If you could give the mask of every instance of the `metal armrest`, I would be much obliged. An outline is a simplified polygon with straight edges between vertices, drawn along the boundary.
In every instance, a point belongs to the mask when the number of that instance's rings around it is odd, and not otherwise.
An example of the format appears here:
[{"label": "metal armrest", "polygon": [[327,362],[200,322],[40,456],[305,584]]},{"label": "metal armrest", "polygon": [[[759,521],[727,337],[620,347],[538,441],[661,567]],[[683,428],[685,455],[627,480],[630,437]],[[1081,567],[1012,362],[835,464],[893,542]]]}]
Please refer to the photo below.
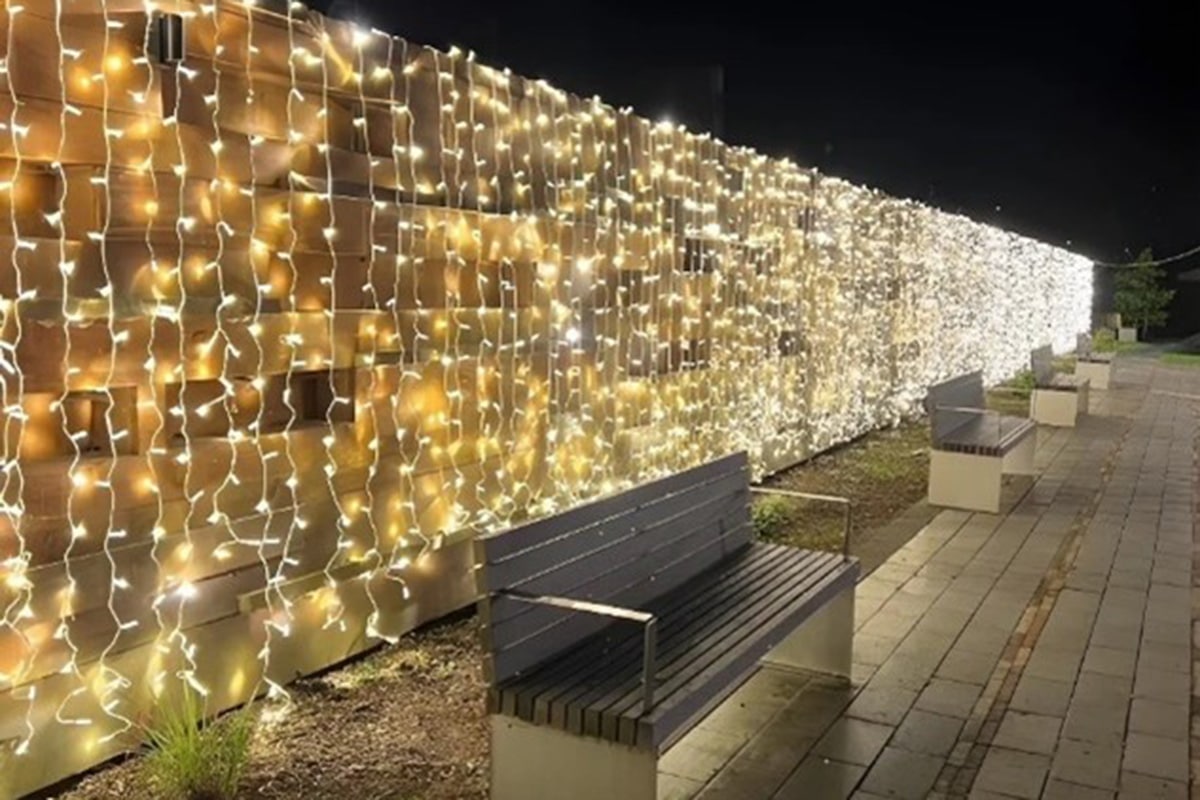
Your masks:
[{"label": "metal armrest", "polygon": [[945,411],[967,413],[971,413],[985,416],[998,413],[990,409],[984,408],[953,406],[943,406],[939,405],[934,408],[935,411]]},{"label": "metal armrest", "polygon": [[842,505],[844,509],[844,532],[842,554],[844,559],[849,559],[849,555],[852,515],[852,501],[845,497],[802,492],[798,491],[763,487],[750,487],[751,492],[770,495],[775,495]]},{"label": "metal armrest", "polygon": [[503,588],[495,593],[516,601],[556,608],[566,611],[586,613],[625,621],[641,623],[643,628],[643,713],[648,713],[654,705],[654,679],[656,660],[657,638],[657,618],[650,613],[607,604],[549,595],[540,595]]}]

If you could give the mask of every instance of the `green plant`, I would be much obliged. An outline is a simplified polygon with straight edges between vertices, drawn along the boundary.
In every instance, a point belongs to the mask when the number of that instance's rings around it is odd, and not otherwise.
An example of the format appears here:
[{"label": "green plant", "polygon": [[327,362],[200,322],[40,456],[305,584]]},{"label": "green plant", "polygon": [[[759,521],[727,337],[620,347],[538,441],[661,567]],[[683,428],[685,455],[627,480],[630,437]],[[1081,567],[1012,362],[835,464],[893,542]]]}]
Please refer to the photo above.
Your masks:
[{"label": "green plant", "polygon": [[1160,355],[1160,360],[1162,363],[1179,366],[1200,367],[1200,353],[1168,352]]},{"label": "green plant", "polygon": [[755,531],[759,538],[770,541],[778,539],[784,534],[792,519],[792,508],[786,497],[768,495],[757,500],[752,507],[752,521]]},{"label": "green plant", "polygon": [[219,720],[205,720],[205,703],[198,693],[186,687],[176,702],[164,702],[156,712],[152,722],[146,729],[147,740],[151,748],[145,763],[151,779],[162,796],[187,800],[226,800],[234,797],[249,759],[249,751],[254,728],[254,718],[249,704]]},{"label": "green plant", "polygon": [[1114,352],[1117,348],[1117,341],[1114,333],[1111,329],[1105,328],[1095,330],[1092,339],[1093,352]]},{"label": "green plant", "polygon": [[1138,329],[1143,334],[1148,327],[1164,325],[1167,319],[1167,308],[1175,294],[1173,290],[1163,288],[1161,284],[1166,275],[1165,271],[1155,263],[1151,249],[1146,247],[1133,265],[1118,270],[1115,280],[1114,305],[1116,311],[1121,315],[1122,323]]},{"label": "green plant", "polygon": [[1022,370],[1015,375],[1008,383],[1008,387],[1012,390],[1015,395],[1022,398],[1029,398],[1036,385],[1036,380],[1032,370]]}]

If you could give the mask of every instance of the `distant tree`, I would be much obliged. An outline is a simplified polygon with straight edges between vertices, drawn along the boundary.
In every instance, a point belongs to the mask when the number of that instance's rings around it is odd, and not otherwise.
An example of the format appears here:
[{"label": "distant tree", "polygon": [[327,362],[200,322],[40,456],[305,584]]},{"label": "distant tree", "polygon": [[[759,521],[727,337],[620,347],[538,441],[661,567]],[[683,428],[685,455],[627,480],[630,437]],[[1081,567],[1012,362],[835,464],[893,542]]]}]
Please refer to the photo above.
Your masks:
[{"label": "distant tree", "polygon": [[1123,325],[1137,328],[1141,337],[1150,326],[1163,326],[1167,320],[1167,308],[1175,294],[1174,290],[1166,289],[1161,285],[1166,275],[1165,271],[1153,263],[1154,259],[1151,248],[1144,248],[1133,265],[1118,270],[1115,281],[1114,305],[1122,320]]}]

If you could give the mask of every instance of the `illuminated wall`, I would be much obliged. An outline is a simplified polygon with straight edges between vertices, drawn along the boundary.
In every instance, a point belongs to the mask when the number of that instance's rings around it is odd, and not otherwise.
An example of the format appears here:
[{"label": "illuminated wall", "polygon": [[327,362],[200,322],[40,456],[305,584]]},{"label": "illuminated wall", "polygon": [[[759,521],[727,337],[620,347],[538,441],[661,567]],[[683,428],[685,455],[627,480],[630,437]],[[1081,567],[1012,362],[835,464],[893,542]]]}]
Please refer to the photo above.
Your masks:
[{"label": "illuminated wall", "polygon": [[[928,383],[976,367],[995,380],[1027,364],[1029,348],[1051,341],[1061,351],[1088,325],[1092,270],[1086,260],[1053,247],[860,187],[483,66],[465,52],[444,53],[318,17],[298,4],[32,0],[5,6],[0,101],[0,377],[4,412],[0,488],[0,795],[25,792],[93,764],[127,745],[154,698],[188,683],[207,693],[214,711],[260,690],[282,696],[286,683],[471,600],[470,535],[742,447],[765,472],[914,411]],[[186,56],[172,61],[170,32],[181,17]]]}]

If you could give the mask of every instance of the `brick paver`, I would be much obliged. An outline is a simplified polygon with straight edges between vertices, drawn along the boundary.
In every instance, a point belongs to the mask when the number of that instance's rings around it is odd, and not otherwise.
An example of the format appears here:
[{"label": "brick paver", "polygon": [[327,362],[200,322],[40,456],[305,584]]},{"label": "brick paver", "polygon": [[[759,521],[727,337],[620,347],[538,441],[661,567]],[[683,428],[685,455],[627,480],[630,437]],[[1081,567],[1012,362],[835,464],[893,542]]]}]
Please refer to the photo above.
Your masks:
[{"label": "brick paver", "polygon": [[1166,367],[1148,359],[1121,358],[1112,390],[1093,393],[1092,414],[1073,430],[1039,429],[1038,478],[1007,485],[1002,515],[942,511],[860,583],[856,599],[855,667],[850,688],[809,676],[762,669],[668,753],[661,762],[660,797],[753,800],[772,798],[1187,798],[1192,730],[1200,731],[1191,714],[1193,647],[1193,606],[1197,420],[1200,404],[1200,370]]}]

